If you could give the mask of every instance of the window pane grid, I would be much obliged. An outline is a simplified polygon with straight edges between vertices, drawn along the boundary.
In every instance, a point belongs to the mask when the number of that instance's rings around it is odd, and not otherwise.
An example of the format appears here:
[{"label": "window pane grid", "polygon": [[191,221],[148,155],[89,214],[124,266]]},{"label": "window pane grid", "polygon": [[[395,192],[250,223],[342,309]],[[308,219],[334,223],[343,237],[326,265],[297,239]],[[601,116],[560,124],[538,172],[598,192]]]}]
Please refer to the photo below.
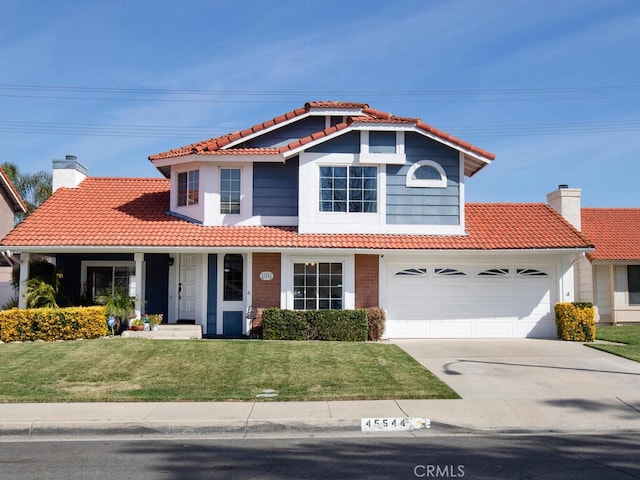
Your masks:
[{"label": "window pane grid", "polygon": [[178,184],[177,205],[182,206],[197,205],[199,201],[199,169],[187,172],[182,172],[178,174]]},{"label": "window pane grid", "polygon": [[318,263],[310,262],[308,263],[300,263],[294,264],[294,309],[299,310],[305,309],[309,310],[320,309],[342,309],[342,263]]},{"label": "window pane grid", "polygon": [[320,167],[320,212],[344,212],[373,213],[377,212],[377,167],[368,167],[353,166],[349,167]]},{"label": "window pane grid", "polygon": [[220,214],[240,214],[241,182],[240,169],[221,169],[220,174]]}]

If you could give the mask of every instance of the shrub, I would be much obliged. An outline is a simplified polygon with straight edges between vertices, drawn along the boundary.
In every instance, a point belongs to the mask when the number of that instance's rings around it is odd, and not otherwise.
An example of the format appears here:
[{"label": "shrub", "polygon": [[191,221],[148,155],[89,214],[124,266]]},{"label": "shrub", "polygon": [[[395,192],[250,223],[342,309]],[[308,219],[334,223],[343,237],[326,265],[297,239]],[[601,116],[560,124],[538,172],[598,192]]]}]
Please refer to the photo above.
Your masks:
[{"label": "shrub", "polygon": [[304,340],[308,338],[308,334],[309,326],[303,311],[298,311],[284,310],[277,308],[268,308],[263,311],[262,319],[263,335],[265,339],[274,340]]},{"label": "shrub", "polygon": [[283,310],[276,308],[268,308],[263,311],[262,319],[263,333],[265,339],[274,340],[316,340],[339,341],[365,341],[367,337],[367,318],[365,310],[315,310],[303,311]]},{"label": "shrub", "polygon": [[13,309],[0,312],[0,339],[5,342],[43,340],[48,341],[77,339],[82,338],[94,338],[107,335],[108,332],[104,307],[70,307],[62,308]]},{"label": "shrub", "polygon": [[365,310],[318,310],[307,312],[307,316],[310,327],[313,332],[317,332],[317,338],[321,340],[334,341],[365,341],[367,338],[367,318]]},{"label": "shrub", "polygon": [[378,307],[371,307],[366,310],[368,325],[368,341],[379,341],[384,331],[385,326],[386,316],[384,310]]},{"label": "shrub", "polygon": [[563,302],[555,304],[556,323],[557,327],[558,337],[564,340],[587,342],[592,342],[595,338],[595,313],[592,303],[575,303]]}]

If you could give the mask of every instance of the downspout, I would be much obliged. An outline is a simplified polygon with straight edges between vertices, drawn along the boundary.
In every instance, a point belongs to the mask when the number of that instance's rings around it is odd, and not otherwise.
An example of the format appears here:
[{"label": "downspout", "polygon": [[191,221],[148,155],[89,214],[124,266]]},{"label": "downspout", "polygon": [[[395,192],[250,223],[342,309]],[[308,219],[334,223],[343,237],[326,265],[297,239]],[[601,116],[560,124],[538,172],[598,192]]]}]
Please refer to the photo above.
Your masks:
[{"label": "downspout", "polygon": [[13,253],[9,250],[5,250],[7,251],[1,251],[0,254],[5,261],[13,267],[19,266],[20,265],[20,261],[15,258],[14,259]]}]

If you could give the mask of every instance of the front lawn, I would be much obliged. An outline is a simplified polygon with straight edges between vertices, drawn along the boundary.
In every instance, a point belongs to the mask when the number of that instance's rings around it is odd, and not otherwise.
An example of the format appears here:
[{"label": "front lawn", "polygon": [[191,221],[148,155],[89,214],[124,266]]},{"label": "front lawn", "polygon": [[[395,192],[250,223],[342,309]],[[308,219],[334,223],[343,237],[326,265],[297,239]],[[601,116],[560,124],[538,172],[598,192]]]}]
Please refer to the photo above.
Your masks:
[{"label": "front lawn", "polygon": [[169,401],[251,401],[266,388],[276,390],[279,395],[276,400],[288,401],[422,398],[460,398],[450,388],[395,345],[378,343],[304,342],[241,340],[237,341],[210,340],[197,341],[153,340],[112,338],[48,343],[37,342],[0,344],[0,376],[2,383],[0,402]]},{"label": "front lawn", "polygon": [[640,363],[640,325],[625,325],[621,326],[605,326],[597,327],[596,332],[596,339],[614,342],[622,343],[625,345],[595,344],[587,344],[591,347],[635,361]]}]

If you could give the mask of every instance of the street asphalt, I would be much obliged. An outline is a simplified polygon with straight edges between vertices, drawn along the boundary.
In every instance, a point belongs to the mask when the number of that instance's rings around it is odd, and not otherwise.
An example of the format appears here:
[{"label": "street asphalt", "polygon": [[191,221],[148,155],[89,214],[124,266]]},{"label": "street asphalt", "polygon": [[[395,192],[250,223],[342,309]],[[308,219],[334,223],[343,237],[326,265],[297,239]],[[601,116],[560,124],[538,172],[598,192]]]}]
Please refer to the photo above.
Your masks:
[{"label": "street asphalt", "polygon": [[429,339],[393,341],[455,390],[463,398],[455,400],[406,400],[279,402],[267,398],[256,402],[227,402],[87,403],[36,403],[0,404],[0,439],[57,437],[72,438],[88,436],[150,436],[225,435],[244,436],[274,434],[314,435],[340,433],[360,434],[364,419],[391,419],[424,419],[430,421],[431,428],[413,431],[428,434],[446,434],[490,432],[521,433],[640,432],[640,364],[587,347],[580,343],[536,339],[471,340]]}]

